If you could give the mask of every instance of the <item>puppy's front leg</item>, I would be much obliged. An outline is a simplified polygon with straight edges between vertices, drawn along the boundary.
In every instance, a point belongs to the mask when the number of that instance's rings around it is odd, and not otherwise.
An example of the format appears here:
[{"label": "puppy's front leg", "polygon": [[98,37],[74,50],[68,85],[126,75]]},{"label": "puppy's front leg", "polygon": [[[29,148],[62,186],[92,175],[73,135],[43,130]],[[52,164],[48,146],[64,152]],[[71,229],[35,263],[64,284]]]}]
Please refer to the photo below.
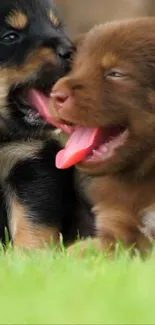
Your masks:
[{"label": "puppy's front leg", "polygon": [[[68,175],[56,169],[54,163],[53,142],[43,145],[36,148],[36,144],[23,144],[21,149],[21,144],[13,146],[11,145],[4,149],[3,156],[1,162],[1,176],[2,188],[4,196],[5,205],[7,210],[7,217],[9,229],[14,246],[21,246],[27,248],[36,248],[43,247],[45,243],[49,244],[52,240],[55,244],[59,244],[59,234],[62,229],[63,219],[67,214],[66,201],[68,182],[69,182]],[[2,162],[4,159],[5,165],[3,166]]]},{"label": "puppy's front leg", "polygon": [[8,198],[8,209],[9,227],[14,247],[19,246],[25,248],[41,248],[46,244],[50,244],[51,240],[53,241],[53,244],[58,245],[59,243],[59,228],[41,224],[34,220],[34,217],[29,210],[29,207],[24,202],[20,202],[16,196],[11,194]]},{"label": "puppy's front leg", "polygon": [[140,225],[140,218],[127,208],[128,207],[123,205],[119,208],[115,204],[115,209],[108,207],[102,204],[98,204],[94,209],[94,213],[96,214],[96,225],[98,236],[101,242],[100,246],[103,251],[109,249],[112,253],[115,251],[116,245],[119,241],[127,248],[130,248],[133,253],[135,248],[140,250],[142,254],[145,253],[151,248],[151,244],[148,238],[145,237],[140,230],[139,223]]},{"label": "puppy's front leg", "polygon": [[141,252],[141,253],[145,253],[151,248],[151,244],[149,240],[140,232],[138,225],[138,218],[129,213],[125,208],[120,209],[114,208],[116,209],[108,208],[102,204],[98,204],[93,210],[96,216],[96,233],[97,237],[94,239],[90,239],[82,241],[71,246],[69,249],[70,253],[77,252],[81,256],[85,255],[88,250],[92,250],[96,251],[97,250],[105,253],[109,256],[113,256],[115,252],[117,243],[121,242],[126,248],[130,248],[132,254],[137,247]]}]

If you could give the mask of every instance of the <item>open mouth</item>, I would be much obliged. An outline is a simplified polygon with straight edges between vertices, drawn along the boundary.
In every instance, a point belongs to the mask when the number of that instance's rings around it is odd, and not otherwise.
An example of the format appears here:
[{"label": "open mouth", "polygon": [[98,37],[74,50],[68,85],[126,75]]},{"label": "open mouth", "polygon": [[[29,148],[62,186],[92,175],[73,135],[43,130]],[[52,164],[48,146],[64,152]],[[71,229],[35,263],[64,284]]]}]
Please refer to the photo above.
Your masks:
[{"label": "open mouth", "polygon": [[116,153],[115,150],[123,146],[127,139],[129,134],[128,129],[124,126],[112,126],[104,128],[95,128],[95,129],[80,127],[76,126],[67,143],[65,148],[58,152],[56,159],[56,164],[57,168],[62,169],[68,168],[80,162],[91,165],[98,163],[107,161],[110,158]]},{"label": "open mouth", "polygon": [[23,86],[16,87],[12,90],[11,90],[9,98],[11,103],[17,107],[21,113],[23,113],[25,121],[29,124],[32,125],[48,124],[53,126],[54,127],[59,128],[65,132],[65,133],[69,134],[71,133],[70,128],[66,125],[62,125],[58,123],[55,122],[51,117],[49,113],[50,99],[51,88],[52,86],[49,87],[44,89],[44,88],[40,89],[27,87],[25,85]]},{"label": "open mouth", "polygon": [[[11,106],[15,108],[15,112],[20,112],[22,115],[24,119],[28,124],[33,125],[43,124],[47,124],[47,122],[43,120],[43,116],[42,116],[37,108],[37,102],[35,106],[35,98],[33,103],[30,99],[29,97],[29,93],[30,95],[32,91],[33,93],[33,88],[30,88],[26,85],[20,85],[18,86],[12,87],[12,88],[9,95],[9,101],[11,104]],[[49,95],[44,95],[45,97],[45,98]],[[40,91],[41,95],[43,92]]]},{"label": "open mouth", "polygon": [[51,98],[50,97],[50,92],[45,94],[39,90],[35,89],[30,89],[27,94],[27,98],[28,102],[36,111],[41,117],[51,125],[55,126],[54,127],[62,129],[64,132],[70,134],[70,128],[66,125],[60,124],[55,122],[52,118],[49,112],[51,111],[49,110]]}]

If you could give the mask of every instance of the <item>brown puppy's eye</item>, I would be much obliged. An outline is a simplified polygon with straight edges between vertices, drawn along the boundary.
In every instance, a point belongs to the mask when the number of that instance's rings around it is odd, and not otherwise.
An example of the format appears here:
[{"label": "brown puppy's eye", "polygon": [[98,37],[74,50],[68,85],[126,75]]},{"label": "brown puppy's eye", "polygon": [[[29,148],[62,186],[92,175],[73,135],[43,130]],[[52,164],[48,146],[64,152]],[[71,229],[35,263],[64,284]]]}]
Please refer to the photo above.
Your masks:
[{"label": "brown puppy's eye", "polygon": [[106,77],[115,78],[121,78],[126,76],[122,73],[118,71],[111,71],[107,73],[106,76]]}]

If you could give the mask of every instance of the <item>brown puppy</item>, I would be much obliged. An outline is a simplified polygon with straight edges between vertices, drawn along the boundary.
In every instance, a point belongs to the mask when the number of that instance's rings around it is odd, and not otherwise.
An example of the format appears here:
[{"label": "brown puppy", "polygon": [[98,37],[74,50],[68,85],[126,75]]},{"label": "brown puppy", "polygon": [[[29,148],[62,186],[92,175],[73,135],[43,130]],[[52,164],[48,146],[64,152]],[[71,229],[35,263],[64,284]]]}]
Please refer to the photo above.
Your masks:
[{"label": "brown puppy", "polygon": [[[76,145],[73,140],[79,136],[81,149],[83,144],[84,153],[77,167],[89,176],[89,182],[86,182],[85,190],[94,205],[94,210],[97,218],[96,225],[102,248],[114,247],[117,239],[122,240],[127,247],[134,245],[143,252],[149,248],[155,236],[155,18],[142,18],[140,19],[109,23],[95,27],[80,42],[72,71],[69,76],[58,81],[53,90],[53,105],[51,109],[52,116],[59,122],[70,123],[77,126],[70,139],[70,152]],[[92,139],[85,139],[89,129]],[[90,143],[86,146],[86,141]]]}]

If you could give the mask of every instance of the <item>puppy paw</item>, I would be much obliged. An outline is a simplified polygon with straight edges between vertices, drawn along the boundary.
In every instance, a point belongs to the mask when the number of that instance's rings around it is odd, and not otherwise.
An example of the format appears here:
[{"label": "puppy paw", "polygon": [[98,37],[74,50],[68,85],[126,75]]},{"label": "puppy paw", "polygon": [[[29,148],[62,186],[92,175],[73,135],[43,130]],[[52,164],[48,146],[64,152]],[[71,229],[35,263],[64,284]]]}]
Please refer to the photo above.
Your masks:
[{"label": "puppy paw", "polygon": [[95,238],[96,239],[88,239],[79,241],[72,245],[68,247],[68,251],[70,255],[75,255],[81,257],[90,256],[98,254],[101,250],[101,244],[99,239]]}]

